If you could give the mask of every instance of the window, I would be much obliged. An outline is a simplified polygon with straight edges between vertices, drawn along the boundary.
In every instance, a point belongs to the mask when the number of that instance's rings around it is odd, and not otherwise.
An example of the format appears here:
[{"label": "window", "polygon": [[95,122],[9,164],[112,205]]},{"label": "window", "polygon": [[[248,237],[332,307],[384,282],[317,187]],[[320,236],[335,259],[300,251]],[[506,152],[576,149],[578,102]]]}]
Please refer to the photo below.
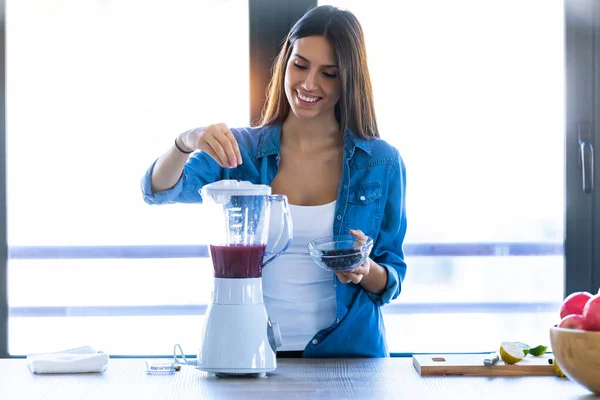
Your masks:
[{"label": "window", "polygon": [[[80,343],[94,344],[113,354],[170,354],[173,344],[179,342],[187,349],[196,350],[200,323],[195,323],[209,298],[213,272],[208,258],[168,258],[168,248],[146,246],[182,246],[208,242],[211,230],[198,228],[207,217],[201,208],[181,205],[154,207],[143,204],[139,182],[148,165],[171,145],[179,132],[204,124],[225,121],[232,126],[247,126],[249,121],[248,2],[241,0],[218,1],[175,0],[167,3],[157,0],[132,0],[113,2],[74,0],[57,2],[12,0],[7,2],[7,158],[7,232],[11,258],[8,264],[9,307],[9,354],[21,354],[67,348]],[[33,339],[29,332],[45,332]]]},{"label": "window", "polygon": [[[7,279],[9,318],[4,318],[4,282],[0,282],[0,354],[19,355],[91,344],[113,355],[169,355],[177,342],[191,355],[197,350],[203,313],[210,296],[213,268],[202,244],[209,243],[211,218],[203,207],[191,205],[146,206],[138,188],[144,171],[184,129],[220,121],[243,127],[258,116],[271,63],[288,28],[314,1],[242,0],[127,0],[109,3],[90,0],[10,0],[6,2],[6,107]],[[356,0],[319,1],[352,10],[364,26],[381,136],[400,149],[408,167],[408,234],[405,247],[409,269],[401,297],[383,309],[392,353],[491,351],[504,339],[549,345],[548,327],[557,322],[557,310],[565,291],[597,290],[600,284],[599,243],[598,190],[585,194],[581,189],[577,129],[581,121],[591,121],[593,141],[600,143],[596,111],[598,85],[593,55],[600,51],[587,24],[600,16],[596,3],[563,3],[540,0],[485,2],[471,0],[420,2],[403,1],[375,6]],[[596,151],[596,176],[600,176],[600,162]],[[2,335],[8,320],[8,344]]]},{"label": "window", "polygon": [[381,136],[399,149],[408,167],[407,211],[409,227],[406,240],[408,270],[402,295],[392,304],[383,308],[392,352],[440,352],[491,351],[503,340],[518,340],[534,344],[549,344],[548,327],[557,322],[557,312],[563,295],[564,179],[564,54],[563,4],[538,0],[498,2],[484,2],[473,0],[420,2],[399,1],[391,13],[388,4],[373,8],[373,3],[353,0],[319,1],[348,9],[357,15],[364,29]]}]

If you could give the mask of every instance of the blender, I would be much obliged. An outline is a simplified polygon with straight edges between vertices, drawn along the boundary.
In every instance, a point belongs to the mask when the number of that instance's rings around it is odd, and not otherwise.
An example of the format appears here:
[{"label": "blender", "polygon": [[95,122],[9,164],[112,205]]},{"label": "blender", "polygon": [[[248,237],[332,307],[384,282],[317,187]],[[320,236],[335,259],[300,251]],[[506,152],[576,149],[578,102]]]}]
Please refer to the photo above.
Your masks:
[{"label": "blender", "polygon": [[271,188],[266,185],[257,185],[246,181],[222,180],[203,186],[199,191],[205,205],[212,205],[217,213],[222,214],[224,223],[209,227],[214,238],[209,245],[214,271],[214,284],[211,300],[205,314],[202,343],[198,353],[197,368],[212,374],[257,374],[264,377],[267,372],[277,369],[276,348],[282,344],[278,324],[269,320],[263,300],[262,285],[262,268],[286,250],[292,238],[292,223],[286,195],[271,195]]}]

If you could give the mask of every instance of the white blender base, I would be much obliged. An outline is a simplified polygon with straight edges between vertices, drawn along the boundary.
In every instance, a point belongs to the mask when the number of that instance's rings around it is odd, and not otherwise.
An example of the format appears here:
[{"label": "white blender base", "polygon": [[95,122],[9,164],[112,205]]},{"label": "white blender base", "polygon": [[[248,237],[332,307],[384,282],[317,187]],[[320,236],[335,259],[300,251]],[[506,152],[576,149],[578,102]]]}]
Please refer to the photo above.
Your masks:
[{"label": "white blender base", "polygon": [[261,372],[256,371],[258,370],[252,369],[246,369],[248,370],[238,369],[229,371],[225,371],[222,369],[218,371],[206,371],[209,377],[225,377],[232,376],[230,377],[241,376],[251,376],[256,375],[257,378],[266,378],[268,372],[272,370]]},{"label": "white blender base", "polygon": [[273,371],[277,368],[276,355],[269,342],[267,333],[268,317],[263,303],[256,304],[210,304],[207,312],[202,343],[198,353],[197,368],[202,371],[218,374],[258,374]]}]

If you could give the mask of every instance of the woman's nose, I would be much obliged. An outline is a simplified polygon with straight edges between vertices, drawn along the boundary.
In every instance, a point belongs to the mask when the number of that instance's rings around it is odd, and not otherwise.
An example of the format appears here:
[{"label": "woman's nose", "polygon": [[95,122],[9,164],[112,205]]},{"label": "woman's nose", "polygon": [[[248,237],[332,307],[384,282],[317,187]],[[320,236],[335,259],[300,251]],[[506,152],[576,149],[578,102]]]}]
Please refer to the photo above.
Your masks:
[{"label": "woman's nose", "polygon": [[303,88],[308,91],[312,91],[312,90],[316,89],[317,85],[316,73],[310,72],[309,72],[306,77],[302,85]]}]

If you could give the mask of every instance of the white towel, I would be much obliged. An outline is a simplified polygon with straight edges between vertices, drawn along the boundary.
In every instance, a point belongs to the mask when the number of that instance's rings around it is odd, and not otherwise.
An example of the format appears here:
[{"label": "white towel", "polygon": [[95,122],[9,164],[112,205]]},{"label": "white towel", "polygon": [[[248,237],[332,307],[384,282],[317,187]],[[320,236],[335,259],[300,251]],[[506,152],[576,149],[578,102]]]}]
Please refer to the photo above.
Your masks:
[{"label": "white towel", "polygon": [[63,373],[81,373],[102,372],[106,369],[109,359],[108,354],[97,351],[90,346],[86,346],[50,353],[33,354],[27,355],[27,363],[31,371],[36,374]]}]

